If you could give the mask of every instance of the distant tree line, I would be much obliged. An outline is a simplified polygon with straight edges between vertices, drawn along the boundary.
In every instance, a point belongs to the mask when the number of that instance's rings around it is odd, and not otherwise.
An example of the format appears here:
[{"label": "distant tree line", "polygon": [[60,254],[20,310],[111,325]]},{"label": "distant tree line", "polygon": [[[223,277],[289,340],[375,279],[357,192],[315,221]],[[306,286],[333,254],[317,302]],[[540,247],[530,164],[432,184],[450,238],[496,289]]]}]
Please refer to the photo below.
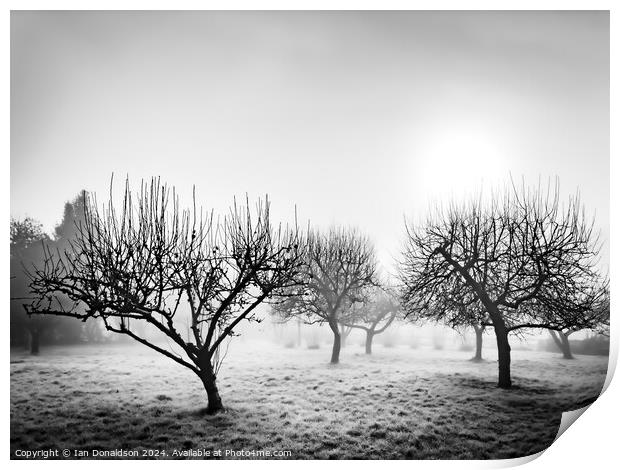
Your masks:
[{"label": "distant tree line", "polygon": [[34,354],[38,354],[40,344],[67,344],[105,341],[104,330],[99,322],[93,321],[82,323],[65,318],[54,318],[50,316],[27,316],[22,305],[31,297],[30,282],[25,269],[41,265],[45,257],[45,251],[63,251],[68,247],[71,240],[75,237],[77,228],[84,219],[84,198],[86,193],[83,191],[72,200],[65,204],[62,220],[55,228],[51,237],[43,231],[41,223],[30,217],[19,219],[10,218],[10,346],[27,348]]}]

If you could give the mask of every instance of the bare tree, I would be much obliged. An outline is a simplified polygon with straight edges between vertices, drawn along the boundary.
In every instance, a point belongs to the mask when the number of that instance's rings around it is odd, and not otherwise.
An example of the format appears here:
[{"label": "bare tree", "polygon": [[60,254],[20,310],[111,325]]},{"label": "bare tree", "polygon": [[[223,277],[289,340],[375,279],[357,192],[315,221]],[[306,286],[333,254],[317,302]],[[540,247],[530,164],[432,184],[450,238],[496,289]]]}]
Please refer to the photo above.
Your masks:
[{"label": "bare tree", "polygon": [[307,324],[327,323],[334,334],[331,362],[338,363],[341,346],[341,335],[339,329],[340,314],[348,307],[359,292],[368,287],[376,284],[377,261],[374,248],[368,239],[355,230],[339,227],[332,228],[325,234],[313,229],[309,231],[306,246],[305,270],[303,284],[289,289],[287,293],[288,298],[275,306],[276,312],[286,318],[296,317],[304,319]]},{"label": "bare tree", "polygon": [[394,321],[401,311],[401,307],[396,295],[388,289],[378,287],[372,289],[361,299],[352,303],[350,307],[343,312],[340,319],[340,324],[350,328],[363,330],[366,334],[365,347],[365,354],[372,354],[372,343],[375,336],[384,332]]},{"label": "bare tree", "polygon": [[[85,216],[68,248],[63,252],[47,249],[43,268],[34,267],[30,274],[34,299],[24,307],[29,314],[60,315],[86,320],[99,317],[109,331],[128,336],[196,373],[202,382],[208,397],[208,412],[215,412],[223,408],[216,383],[216,377],[225,353],[223,347],[242,321],[256,320],[255,311],[257,306],[277,295],[279,290],[294,285],[301,265],[303,247],[296,226],[291,229],[271,226],[268,199],[258,202],[255,211],[251,211],[248,202],[240,207],[235,203],[226,216],[220,218],[196,209],[195,198],[192,209],[180,210],[175,190],[154,179],[149,183],[142,183],[139,193],[133,195],[127,182],[120,209],[114,204],[111,189],[109,202],[100,209],[94,199],[85,195]],[[187,338],[182,326],[190,324],[191,339]],[[164,341],[156,342],[157,335],[147,335],[146,330],[157,332]],[[68,305],[62,298],[69,298],[72,304]]]},{"label": "bare tree", "polygon": [[403,296],[406,308],[406,317],[409,321],[416,322],[431,321],[445,325],[461,334],[473,327],[476,338],[475,354],[472,361],[482,361],[482,352],[483,336],[486,326],[489,322],[487,313],[476,297],[471,295],[458,278],[449,283],[436,286],[432,298],[425,302],[420,302],[420,298],[405,289]]},{"label": "bare tree", "polygon": [[[430,315],[441,315],[454,308],[452,297],[459,303],[476,307],[467,310],[484,312],[489,320],[481,319],[485,325],[492,326],[497,340],[499,364],[499,388],[511,388],[509,333],[522,328],[541,328],[554,329],[575,327],[583,323],[585,313],[595,305],[599,296],[596,287],[601,277],[597,269],[600,246],[593,234],[593,222],[587,222],[577,194],[563,207],[559,201],[558,183],[546,190],[514,186],[502,194],[495,194],[487,204],[480,198],[464,205],[453,204],[445,210],[438,208],[421,227],[407,226],[407,237],[400,269],[404,303],[413,313],[428,308]],[[545,306],[543,310],[527,307],[534,304]]]},{"label": "bare tree", "polygon": [[[464,305],[459,305],[460,314],[451,322],[451,326],[458,332],[463,334],[471,328],[474,330],[475,338],[475,352],[474,357],[470,359],[475,362],[480,362],[483,360],[482,355],[483,337],[486,327],[489,323],[488,318],[478,304],[468,306]],[[471,311],[468,309],[476,309],[475,311]],[[455,320],[458,318],[460,322]]]},{"label": "bare tree", "polygon": [[564,359],[574,359],[574,356],[572,354],[569,341],[569,336],[577,331],[572,330],[560,331],[553,330],[549,330],[550,335],[554,342],[563,354]]},{"label": "bare tree", "polygon": [[603,293],[599,303],[592,312],[595,317],[594,325],[591,329],[600,335],[608,337],[610,336],[610,297],[609,286],[608,284]]},{"label": "bare tree", "polygon": [[609,294],[607,290],[601,295],[600,302],[589,311],[585,313],[581,322],[575,326],[548,330],[552,339],[562,353],[565,359],[574,359],[570,346],[569,337],[575,333],[587,329],[603,335],[608,336],[609,320],[610,316],[609,299]]}]

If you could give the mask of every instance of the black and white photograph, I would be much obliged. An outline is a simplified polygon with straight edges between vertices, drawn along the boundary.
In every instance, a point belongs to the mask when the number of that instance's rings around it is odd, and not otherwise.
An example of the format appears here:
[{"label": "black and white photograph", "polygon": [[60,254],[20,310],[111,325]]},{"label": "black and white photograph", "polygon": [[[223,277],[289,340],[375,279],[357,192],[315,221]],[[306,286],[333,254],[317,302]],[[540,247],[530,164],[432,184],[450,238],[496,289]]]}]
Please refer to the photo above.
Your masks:
[{"label": "black and white photograph", "polygon": [[566,414],[593,405],[610,379],[610,246],[610,10],[18,10],[10,10],[10,197],[10,363],[10,460],[198,459],[203,460],[514,460],[536,455],[553,445]]}]

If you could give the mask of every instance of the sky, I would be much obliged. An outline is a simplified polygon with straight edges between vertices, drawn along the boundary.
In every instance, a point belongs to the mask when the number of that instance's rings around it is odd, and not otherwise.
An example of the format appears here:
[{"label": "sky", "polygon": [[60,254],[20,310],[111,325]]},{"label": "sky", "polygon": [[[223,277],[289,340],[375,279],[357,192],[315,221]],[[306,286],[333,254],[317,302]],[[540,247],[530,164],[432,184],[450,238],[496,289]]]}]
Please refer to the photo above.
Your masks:
[{"label": "sky", "polygon": [[11,18],[11,216],[37,218],[49,233],[62,217],[64,203],[86,188],[105,200],[113,172],[119,190],[126,176],[134,186],[156,175],[178,188],[187,205],[194,184],[199,204],[223,212],[237,196],[254,200],[268,193],[275,220],[291,220],[296,210],[299,220],[323,228],[335,223],[356,226],[374,241],[385,266],[397,258],[404,234],[404,218],[424,217],[431,202],[458,199],[506,183],[509,176],[535,183],[558,177],[565,196],[579,189],[586,210],[595,217],[604,242],[603,261],[609,263],[609,16],[607,12],[134,12],[13,12]]}]

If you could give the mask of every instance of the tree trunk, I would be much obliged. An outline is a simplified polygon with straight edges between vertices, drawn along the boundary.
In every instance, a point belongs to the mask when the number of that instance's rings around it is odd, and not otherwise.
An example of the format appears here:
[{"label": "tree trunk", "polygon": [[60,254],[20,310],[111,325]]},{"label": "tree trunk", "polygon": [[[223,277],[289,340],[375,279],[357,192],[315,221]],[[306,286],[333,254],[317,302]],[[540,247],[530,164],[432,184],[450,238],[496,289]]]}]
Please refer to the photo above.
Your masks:
[{"label": "tree trunk", "polygon": [[558,348],[562,351],[562,346],[561,341],[558,336],[554,330],[548,330],[551,337]]},{"label": "tree trunk", "polygon": [[339,357],[341,346],[341,336],[338,328],[338,324],[334,323],[329,323],[334,335],[334,339],[332,351],[331,362],[333,364],[337,364],[339,361]]},{"label": "tree trunk", "polygon": [[497,341],[498,351],[498,359],[499,371],[498,388],[508,389],[511,388],[510,364],[511,360],[511,350],[508,339],[508,332],[504,324],[495,324],[494,327]]},{"label": "tree trunk", "polygon": [[211,364],[204,367],[199,376],[206,391],[208,400],[207,413],[213,414],[224,409],[216,384],[216,377],[213,371]]},{"label": "tree trunk", "polygon": [[573,355],[572,354],[569,341],[568,336],[562,332],[559,333],[562,343],[562,347],[563,357],[566,359],[574,359]]},{"label": "tree trunk", "polygon": [[476,335],[476,350],[475,355],[473,359],[476,361],[481,361],[482,359],[482,351],[483,337],[484,327],[482,327],[474,326],[475,331]]},{"label": "tree trunk", "polygon": [[372,343],[374,335],[374,333],[369,330],[366,333],[365,354],[372,354]]},{"label": "tree trunk", "polygon": [[38,355],[39,353],[39,339],[40,337],[38,328],[35,327],[30,329],[31,340],[30,343],[30,353],[33,355]]},{"label": "tree trunk", "polygon": [[570,344],[568,339],[568,335],[560,331],[549,330],[549,332],[554,341],[562,353],[565,359],[574,359],[570,348]]}]

